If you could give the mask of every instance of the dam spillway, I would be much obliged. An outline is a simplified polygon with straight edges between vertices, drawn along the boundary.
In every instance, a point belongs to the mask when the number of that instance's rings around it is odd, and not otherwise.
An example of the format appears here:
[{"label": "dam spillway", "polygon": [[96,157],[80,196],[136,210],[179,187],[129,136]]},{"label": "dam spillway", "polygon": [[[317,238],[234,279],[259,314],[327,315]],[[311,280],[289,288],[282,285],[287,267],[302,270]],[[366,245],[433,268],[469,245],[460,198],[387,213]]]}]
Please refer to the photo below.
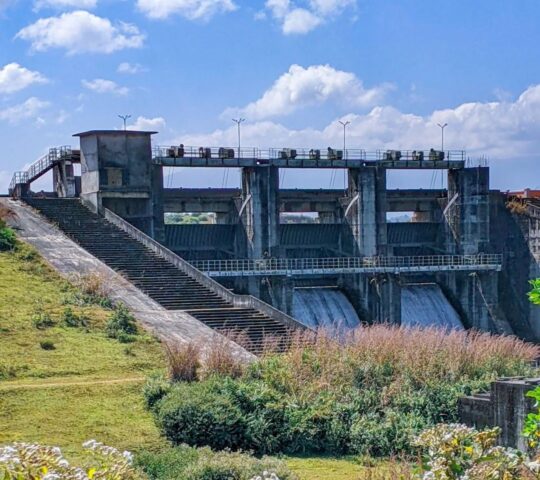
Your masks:
[{"label": "dam spillway", "polygon": [[452,330],[463,330],[463,324],[459,316],[444,294],[439,285],[432,283],[427,283],[423,284],[412,284],[406,285],[401,288],[401,325],[409,327],[434,327]]},{"label": "dam spillway", "polygon": [[292,312],[292,316],[305,325],[314,329],[322,328],[328,330],[346,330],[356,328],[360,326],[360,320],[357,313],[343,292],[336,288],[313,288],[298,288],[293,291]]}]

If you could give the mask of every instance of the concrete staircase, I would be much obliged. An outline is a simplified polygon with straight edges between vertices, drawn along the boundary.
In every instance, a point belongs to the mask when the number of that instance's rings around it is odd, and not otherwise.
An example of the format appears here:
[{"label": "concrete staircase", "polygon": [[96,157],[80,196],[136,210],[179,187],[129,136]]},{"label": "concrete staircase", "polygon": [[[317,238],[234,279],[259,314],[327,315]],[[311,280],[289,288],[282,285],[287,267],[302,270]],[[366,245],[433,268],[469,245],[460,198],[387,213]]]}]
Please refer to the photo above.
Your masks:
[{"label": "concrete staircase", "polygon": [[216,291],[201,283],[184,272],[176,266],[158,255],[115,225],[84,207],[78,199],[49,199],[27,198],[26,202],[58,226],[64,233],[94,256],[122,275],[151,298],[168,310],[183,310],[215,330],[240,333],[247,338],[248,344],[243,346],[254,353],[258,353],[262,348],[263,337],[268,336],[276,337],[286,341],[291,329],[288,325],[254,308],[242,308],[236,307]]}]

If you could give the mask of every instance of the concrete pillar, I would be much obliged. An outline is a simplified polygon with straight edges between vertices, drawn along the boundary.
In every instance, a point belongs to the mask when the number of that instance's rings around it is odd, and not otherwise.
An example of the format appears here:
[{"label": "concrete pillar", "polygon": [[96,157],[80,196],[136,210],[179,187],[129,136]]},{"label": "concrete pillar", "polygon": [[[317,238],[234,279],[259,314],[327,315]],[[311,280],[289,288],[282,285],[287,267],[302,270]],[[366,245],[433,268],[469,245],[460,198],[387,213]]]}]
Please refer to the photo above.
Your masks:
[{"label": "concrete pillar", "polygon": [[449,252],[468,255],[487,252],[489,244],[489,227],[490,223],[489,206],[489,167],[476,167],[474,168],[454,169],[448,171],[448,197],[449,205],[445,214],[447,229],[447,245]]},{"label": "concrete pillar", "polygon": [[242,171],[242,194],[241,217],[247,241],[247,258],[263,258],[265,252],[270,256],[279,256],[279,170],[275,167],[244,167]]},{"label": "concrete pillar", "polygon": [[346,208],[346,217],[355,240],[356,254],[362,256],[373,256],[386,254],[387,240],[386,209],[386,169],[371,167],[361,168],[349,169],[348,204]]},{"label": "concrete pillar", "polygon": [[163,179],[163,167],[160,165],[152,165],[152,174],[151,209],[152,220],[151,218],[151,236],[157,241],[161,243],[165,243],[165,230],[164,207],[163,197],[164,192]]},{"label": "concrete pillar", "polygon": [[59,197],[64,198],[72,198],[76,196],[76,184],[74,172],[74,167],[71,161],[62,161],[54,166],[53,171],[53,182],[54,190]]}]

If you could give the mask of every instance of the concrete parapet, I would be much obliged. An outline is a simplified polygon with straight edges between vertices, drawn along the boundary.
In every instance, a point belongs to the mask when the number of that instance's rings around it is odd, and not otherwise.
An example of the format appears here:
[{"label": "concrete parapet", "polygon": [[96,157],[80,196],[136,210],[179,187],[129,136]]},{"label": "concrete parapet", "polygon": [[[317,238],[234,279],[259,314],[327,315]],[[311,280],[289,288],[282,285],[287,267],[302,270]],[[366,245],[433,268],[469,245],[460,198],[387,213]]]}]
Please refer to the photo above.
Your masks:
[{"label": "concrete parapet", "polygon": [[499,442],[504,446],[526,450],[527,444],[522,432],[526,415],[534,409],[534,400],[527,397],[526,393],[540,384],[540,378],[529,379],[523,378],[503,378],[491,383],[490,393],[463,397],[459,400],[458,411],[460,421],[466,425],[480,429],[495,427],[501,427]]}]

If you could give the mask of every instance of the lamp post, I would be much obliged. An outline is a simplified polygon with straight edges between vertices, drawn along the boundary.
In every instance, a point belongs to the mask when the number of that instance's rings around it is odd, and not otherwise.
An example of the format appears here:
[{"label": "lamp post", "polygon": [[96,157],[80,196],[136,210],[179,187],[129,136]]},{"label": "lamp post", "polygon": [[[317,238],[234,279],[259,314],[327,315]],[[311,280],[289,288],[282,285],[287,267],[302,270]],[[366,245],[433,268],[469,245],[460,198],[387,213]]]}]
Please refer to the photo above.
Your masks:
[{"label": "lamp post", "polygon": [[240,117],[237,119],[233,119],[231,120],[237,124],[238,134],[238,158],[242,157],[241,156],[241,123],[245,122],[245,119]]},{"label": "lamp post", "polygon": [[340,120],[338,121],[343,127],[343,154],[346,159],[346,127],[351,123],[350,121],[346,121],[344,122]]},{"label": "lamp post", "polygon": [[444,129],[449,125],[446,123],[442,124],[442,125],[439,123],[436,124],[441,128],[441,151],[445,152],[444,151]]},{"label": "lamp post", "polygon": [[128,130],[127,129],[127,127],[126,123],[129,118],[131,118],[131,115],[119,115],[117,116],[123,120],[124,131]]},{"label": "lamp post", "polygon": [[[442,125],[439,123],[436,124],[441,128],[441,150],[443,153],[444,156],[444,129],[449,125],[446,123],[442,124]],[[445,188],[444,187],[444,175],[442,169],[441,171],[441,189]]]}]

